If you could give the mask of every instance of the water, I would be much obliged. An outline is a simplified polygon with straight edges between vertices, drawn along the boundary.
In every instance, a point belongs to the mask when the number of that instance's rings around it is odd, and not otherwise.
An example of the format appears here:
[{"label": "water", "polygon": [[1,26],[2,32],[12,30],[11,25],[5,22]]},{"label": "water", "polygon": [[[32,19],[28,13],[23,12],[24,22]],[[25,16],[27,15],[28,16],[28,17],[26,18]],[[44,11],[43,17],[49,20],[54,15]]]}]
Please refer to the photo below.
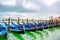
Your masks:
[{"label": "water", "polygon": [[57,28],[52,28],[44,29],[41,31],[31,32],[27,32],[26,30],[25,34],[21,34],[15,33],[12,32],[8,33],[8,39],[6,40],[60,40],[60,27],[55,27]]},{"label": "water", "polygon": [[8,39],[0,36],[0,40],[6,40]]},{"label": "water", "polygon": [[11,33],[8,33],[7,40],[20,40]]}]

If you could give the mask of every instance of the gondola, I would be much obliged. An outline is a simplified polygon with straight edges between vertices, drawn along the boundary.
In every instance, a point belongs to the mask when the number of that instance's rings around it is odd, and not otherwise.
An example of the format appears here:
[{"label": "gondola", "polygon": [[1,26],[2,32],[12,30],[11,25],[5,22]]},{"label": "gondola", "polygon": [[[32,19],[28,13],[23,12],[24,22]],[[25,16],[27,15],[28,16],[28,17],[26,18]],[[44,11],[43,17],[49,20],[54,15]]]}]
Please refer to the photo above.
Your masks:
[{"label": "gondola", "polygon": [[46,29],[48,28],[48,24],[45,22],[43,22],[42,25],[43,28]]},{"label": "gondola", "polygon": [[53,26],[55,25],[50,22],[47,23],[48,28],[50,28],[55,27]]},{"label": "gondola", "polygon": [[43,27],[42,23],[34,23],[36,27],[37,30],[42,30],[43,28]]},{"label": "gondola", "polygon": [[[17,24],[16,24],[12,22],[11,21],[12,25],[13,26],[17,28],[17,29],[15,29],[17,33],[18,32],[25,34],[24,33],[24,28],[22,24],[18,24],[18,21],[17,23]],[[16,30],[18,29],[21,31]]]},{"label": "gondola", "polygon": [[3,38],[7,38],[7,31],[4,26],[3,27],[0,23],[0,36],[5,37]]},{"label": "gondola", "polygon": [[36,31],[36,26],[30,22],[28,23],[24,23],[23,21],[23,26],[25,27],[25,31]]},{"label": "gondola", "polygon": [[11,24],[13,25],[10,25],[5,22],[5,26],[9,27],[8,28],[8,31],[18,33],[23,33],[23,30],[19,29],[18,27],[19,26],[13,23]]}]

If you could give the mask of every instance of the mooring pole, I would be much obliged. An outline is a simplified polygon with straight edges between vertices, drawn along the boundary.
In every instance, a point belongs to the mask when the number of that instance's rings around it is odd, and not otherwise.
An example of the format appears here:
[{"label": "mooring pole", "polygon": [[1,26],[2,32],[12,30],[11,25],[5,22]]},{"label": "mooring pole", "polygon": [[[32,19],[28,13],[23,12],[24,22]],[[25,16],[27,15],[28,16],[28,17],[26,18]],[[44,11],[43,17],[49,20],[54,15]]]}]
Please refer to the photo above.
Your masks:
[{"label": "mooring pole", "polygon": [[58,23],[57,22],[57,18],[56,21],[56,27]]},{"label": "mooring pole", "polygon": [[28,23],[28,17],[27,19],[27,25]]},{"label": "mooring pole", "polygon": [[34,23],[34,19],[32,17],[32,23]]},{"label": "mooring pole", "polygon": [[[37,32],[37,27],[35,23],[36,29]],[[36,20],[35,21],[36,23]]]},{"label": "mooring pole", "polygon": [[60,25],[60,16],[59,18],[59,27]]},{"label": "mooring pole", "polygon": [[20,20],[18,16],[18,27],[20,30],[19,23],[20,25]]},{"label": "mooring pole", "polygon": [[[44,31],[44,26],[42,24],[42,28]],[[44,20],[42,20],[42,23],[44,23]]]},{"label": "mooring pole", "polygon": [[2,25],[4,25],[4,18],[2,21]]},{"label": "mooring pole", "polygon": [[51,24],[52,22],[52,27],[53,27],[53,17],[51,21],[52,21]]},{"label": "mooring pole", "polygon": [[8,23],[8,31],[11,31],[9,30],[10,28],[9,29],[10,25],[10,18],[9,16]]},{"label": "mooring pole", "polygon": [[18,16],[18,27],[19,29],[20,20]]},{"label": "mooring pole", "polygon": [[39,24],[39,20],[38,18],[38,22]]},{"label": "mooring pole", "polygon": [[24,31],[25,33],[24,27],[22,28],[19,27],[20,23],[20,18],[18,16],[18,28]]},{"label": "mooring pole", "polygon": [[47,27],[48,29],[48,20],[46,20]]},{"label": "mooring pole", "polygon": [[[35,29],[33,30],[37,31],[37,28],[35,23]],[[32,22],[34,25],[34,19],[32,17]]]},{"label": "mooring pole", "polygon": [[[23,25],[23,28],[25,34],[25,25]],[[24,19],[22,19],[22,23],[24,24]]]}]

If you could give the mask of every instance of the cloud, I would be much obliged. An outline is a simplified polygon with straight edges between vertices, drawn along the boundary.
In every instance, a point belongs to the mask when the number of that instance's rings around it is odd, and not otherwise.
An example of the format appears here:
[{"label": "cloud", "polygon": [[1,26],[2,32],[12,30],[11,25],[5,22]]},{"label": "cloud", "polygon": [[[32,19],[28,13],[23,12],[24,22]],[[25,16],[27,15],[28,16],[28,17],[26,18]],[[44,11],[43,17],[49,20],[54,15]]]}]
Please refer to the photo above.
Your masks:
[{"label": "cloud", "polygon": [[0,5],[0,12],[35,12],[35,10],[28,9],[24,8],[21,6],[10,6]]},{"label": "cloud", "polygon": [[[6,14],[2,14],[4,18],[6,15],[6,18],[10,16],[11,17],[16,18],[19,16],[23,18],[27,18],[27,17],[31,19],[31,18],[40,19],[47,19],[51,16],[54,16],[55,17],[60,15],[60,1],[56,0],[16,0],[16,5],[15,6],[11,6],[7,5],[9,6],[5,5],[0,5],[0,12],[4,12]],[[7,16],[8,14],[9,16]],[[13,13],[13,14],[12,15],[12,13]]]},{"label": "cloud", "polygon": [[50,6],[51,6],[57,2],[58,1],[60,0],[37,0],[37,1],[42,3],[49,7]]},{"label": "cloud", "polygon": [[35,19],[45,19],[43,20],[48,19],[49,19],[51,15],[52,16],[55,17],[59,17],[60,15],[55,13],[49,14],[51,13],[47,14],[49,13],[45,14],[47,13],[43,14],[45,13],[40,14],[42,13],[29,13],[31,14],[27,13],[22,13],[20,14],[25,17],[21,17],[24,19],[29,18],[30,19],[34,18]]},{"label": "cloud", "polygon": [[16,5],[16,0],[5,0],[1,1],[2,6],[3,5],[7,5],[11,6]]},{"label": "cloud", "polygon": [[22,18],[20,17],[25,17],[19,13],[15,12],[0,12],[0,19],[5,19],[10,17],[16,19],[19,17]]},{"label": "cloud", "polygon": [[0,8],[0,12],[36,12],[36,10],[28,9],[24,7],[19,3],[21,1],[19,0],[1,0]]},{"label": "cloud", "polygon": [[28,1],[29,2],[25,1],[22,3],[22,5],[23,7],[29,9],[35,10],[39,9],[38,5],[35,3]]},{"label": "cloud", "polygon": [[55,13],[60,14],[60,1],[56,2],[52,7],[51,5],[51,11]]}]

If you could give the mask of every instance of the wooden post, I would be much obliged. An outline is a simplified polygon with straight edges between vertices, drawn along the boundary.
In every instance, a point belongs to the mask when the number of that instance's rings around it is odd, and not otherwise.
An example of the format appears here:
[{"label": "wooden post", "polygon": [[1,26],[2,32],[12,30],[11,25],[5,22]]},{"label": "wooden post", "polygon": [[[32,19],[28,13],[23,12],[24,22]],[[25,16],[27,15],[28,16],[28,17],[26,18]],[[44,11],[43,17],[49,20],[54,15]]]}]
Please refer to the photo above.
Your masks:
[{"label": "wooden post", "polygon": [[24,27],[22,28],[19,27],[20,23],[20,18],[18,16],[18,28],[24,31],[25,33]]},{"label": "wooden post", "polygon": [[32,21],[34,24],[34,19],[32,17]]},{"label": "wooden post", "polygon": [[36,23],[36,20],[35,21]]},{"label": "wooden post", "polygon": [[10,18],[9,16],[8,23],[8,31],[10,28],[9,29],[10,26]]},{"label": "wooden post", "polygon": [[[36,27],[36,32],[37,30],[37,25]],[[36,23],[36,20],[35,21]]]},{"label": "wooden post", "polygon": [[48,20],[46,20],[47,28],[48,26]]},{"label": "wooden post", "polygon": [[47,25],[47,20],[45,20],[45,21]]},{"label": "wooden post", "polygon": [[20,25],[20,20],[18,16],[18,27],[20,30],[19,23]]},{"label": "wooden post", "polygon": [[27,25],[28,23],[28,17],[27,19]]},{"label": "wooden post", "polygon": [[18,19],[18,26],[19,28],[20,21],[19,16]]},{"label": "wooden post", "polygon": [[38,22],[39,24],[39,20],[38,18]]},{"label": "wooden post", "polygon": [[13,20],[11,17],[10,19],[11,23],[10,21],[11,24]]},{"label": "wooden post", "polygon": [[57,18],[56,21],[56,27],[58,23],[57,22]]},{"label": "wooden post", "polygon": [[4,25],[4,18],[2,21],[2,25]]}]

